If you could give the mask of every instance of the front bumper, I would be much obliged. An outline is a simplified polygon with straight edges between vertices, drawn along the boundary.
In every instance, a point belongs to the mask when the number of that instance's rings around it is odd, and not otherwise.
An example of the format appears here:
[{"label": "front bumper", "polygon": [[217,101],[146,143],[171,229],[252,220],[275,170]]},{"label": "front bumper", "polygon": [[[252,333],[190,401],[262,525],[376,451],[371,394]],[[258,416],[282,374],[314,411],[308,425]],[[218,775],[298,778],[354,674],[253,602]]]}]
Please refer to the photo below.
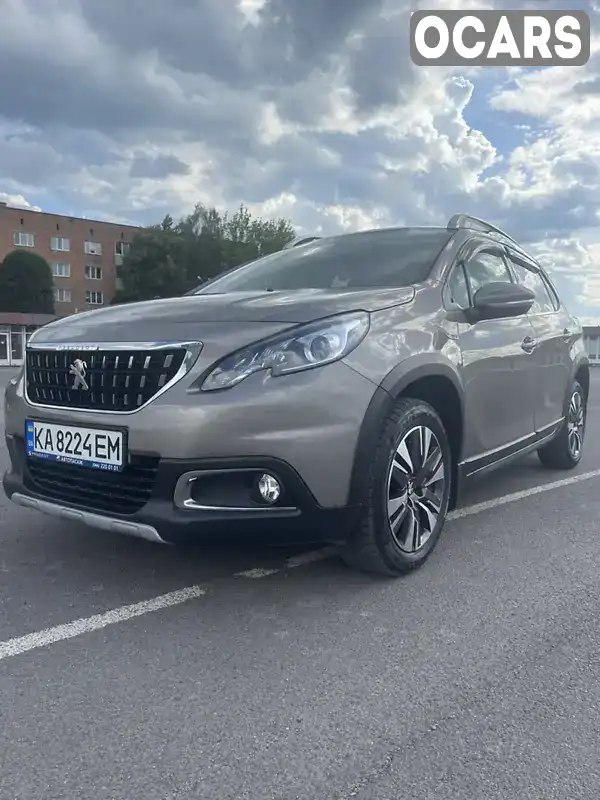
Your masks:
[{"label": "front bumper", "polygon": [[192,463],[212,459],[236,460],[267,457],[289,464],[307,486],[318,505],[328,508],[345,506],[349,503],[350,485],[360,430],[376,387],[345,364],[338,362],[326,367],[271,379],[258,374],[249,377],[237,386],[224,392],[201,393],[190,388],[198,376],[193,372],[143,409],[133,414],[97,413],[60,408],[36,407],[28,403],[24,395],[23,379],[8,388],[5,395],[5,431],[8,436],[23,437],[27,418],[39,419],[49,423],[121,429],[126,428],[129,453],[139,457],[156,456],[166,463],[175,461]]},{"label": "front bumper", "polygon": [[[111,509],[102,509],[88,503],[71,502],[72,486],[68,480],[50,492],[40,481],[25,455],[24,440],[20,437],[6,435],[11,465],[3,476],[3,487],[6,494],[14,503],[60,519],[80,522],[94,528],[136,537],[159,543],[185,544],[195,541],[219,541],[236,536],[257,536],[262,540],[280,543],[341,543],[354,523],[358,509],[352,506],[325,508],[319,505],[306,485],[290,465],[278,459],[260,458],[213,459],[196,461],[180,460],[159,460],[149,497],[140,508],[132,513],[118,513]],[[223,507],[183,508],[175,506],[174,498],[184,476],[191,474],[211,474],[216,471],[233,476],[245,472],[265,472],[276,475],[284,488],[286,501],[282,507],[227,508]]]},{"label": "front bumper", "polygon": [[[5,399],[5,430],[11,464],[3,479],[4,491],[15,502],[63,519],[77,519],[89,525],[157,541],[176,542],[253,533],[280,541],[342,541],[356,513],[351,496],[352,477],[362,423],[376,387],[341,362],[319,370],[311,370],[271,380],[257,374],[225,393],[191,393],[189,386],[195,375],[188,376],[147,407],[131,415],[101,414],[66,409],[33,407],[24,397],[22,380],[8,387]],[[96,470],[77,468],[71,474],[48,467],[56,462],[29,461],[25,456],[24,433],[28,417],[56,423],[112,428],[127,427],[130,472],[97,474]],[[289,496],[284,508],[237,509],[179,507],[174,500],[178,478],[191,471],[250,469],[277,474]],[[107,475],[113,475],[112,495],[121,497],[119,503],[95,504],[92,491],[72,492],[78,482],[105,481],[102,491],[106,494]],[[128,502],[144,484],[143,503]]]}]

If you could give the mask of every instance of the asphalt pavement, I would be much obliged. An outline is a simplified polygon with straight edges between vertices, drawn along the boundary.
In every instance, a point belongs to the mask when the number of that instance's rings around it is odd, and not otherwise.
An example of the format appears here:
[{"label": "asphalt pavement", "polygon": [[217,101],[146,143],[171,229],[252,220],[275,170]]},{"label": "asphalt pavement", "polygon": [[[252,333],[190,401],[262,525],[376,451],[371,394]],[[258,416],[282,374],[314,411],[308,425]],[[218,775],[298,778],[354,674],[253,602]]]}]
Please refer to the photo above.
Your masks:
[{"label": "asphalt pavement", "polygon": [[[462,501],[433,555],[421,571],[401,580],[381,580],[348,571],[333,552],[268,549],[258,543],[181,550],[118,537],[46,518],[11,504],[0,491],[0,800],[427,800],[595,799],[600,795],[600,521],[600,371],[594,373],[584,459],[573,473],[555,473],[542,468],[534,455],[481,481]],[[0,392],[13,373],[0,368]],[[0,472],[6,467],[7,452],[0,440]]]}]

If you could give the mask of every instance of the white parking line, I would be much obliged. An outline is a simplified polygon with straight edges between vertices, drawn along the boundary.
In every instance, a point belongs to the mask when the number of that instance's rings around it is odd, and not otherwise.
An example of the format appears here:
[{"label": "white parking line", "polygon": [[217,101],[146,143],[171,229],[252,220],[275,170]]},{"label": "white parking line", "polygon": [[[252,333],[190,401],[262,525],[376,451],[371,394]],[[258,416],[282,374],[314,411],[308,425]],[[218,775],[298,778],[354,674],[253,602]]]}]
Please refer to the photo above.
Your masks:
[{"label": "white parking line", "polygon": [[543,493],[574,484],[592,479],[600,476],[600,468],[599,469],[583,473],[567,478],[540,485],[524,490],[519,491],[466,507],[457,509],[449,513],[447,518],[450,520],[470,516],[509,503],[535,495]]},{"label": "white parking line", "polygon": [[[206,593],[206,589],[198,585],[194,585],[135,604],[121,607],[107,612],[23,636],[0,642],[0,660],[16,656],[34,649],[40,648],[137,617],[199,598]],[[449,520],[459,519],[472,515],[532,496],[589,480],[600,476],[600,469],[598,469],[509,494],[473,505],[457,509],[448,515]],[[339,554],[339,547],[326,547],[321,549],[298,555],[287,559],[280,569],[255,568],[238,573],[233,577],[262,578],[286,570],[329,558]]]},{"label": "white parking line", "polygon": [[165,608],[183,603],[191,599],[197,598],[205,594],[205,588],[195,585],[131,605],[120,607],[102,614],[92,616],[16,638],[0,643],[0,660],[12,657],[37,648],[44,647],[53,643],[71,638]]},{"label": "white parking line", "polygon": [[275,568],[265,569],[267,568],[256,568],[240,572],[234,574],[234,577],[240,577],[252,579],[259,579],[276,573],[280,571],[279,569]]},{"label": "white parking line", "polygon": [[308,552],[286,559],[284,569],[289,569],[294,568],[326,559],[339,554],[339,547],[333,546],[325,547],[318,550]]},{"label": "white parking line", "polygon": [[[569,477],[505,495],[475,504],[454,510],[446,516],[449,521],[466,517],[532,496],[595,478],[600,476],[600,469]],[[332,546],[301,554],[287,559],[282,569],[288,569],[297,567],[334,557],[340,554],[340,547]],[[255,578],[265,577],[281,570],[263,570],[255,569],[237,575]]]},{"label": "white parking line", "polygon": [[295,568],[322,560],[325,560],[339,554],[339,547],[334,546],[330,546],[307,552],[286,559],[282,567],[276,568],[255,568],[236,573],[235,572],[234,577],[240,577],[252,579],[258,579],[272,575],[282,571],[282,570]]}]

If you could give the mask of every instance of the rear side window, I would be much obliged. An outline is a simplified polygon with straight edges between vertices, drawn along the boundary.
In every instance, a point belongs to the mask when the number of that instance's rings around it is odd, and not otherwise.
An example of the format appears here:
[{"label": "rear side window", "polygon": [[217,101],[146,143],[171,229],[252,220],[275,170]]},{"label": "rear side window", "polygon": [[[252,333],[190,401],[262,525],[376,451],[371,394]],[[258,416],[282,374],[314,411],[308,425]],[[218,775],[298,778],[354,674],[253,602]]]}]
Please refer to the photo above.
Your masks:
[{"label": "rear side window", "polygon": [[530,313],[535,314],[548,313],[556,310],[556,304],[545,282],[540,274],[530,269],[520,262],[511,257],[511,263],[517,278],[518,282],[524,285],[534,293],[535,297],[534,303],[531,309]]},{"label": "rear side window", "polygon": [[219,278],[198,290],[197,295],[228,292],[283,291],[310,289],[343,289],[400,288],[425,281],[441,251],[453,234],[440,228],[404,228],[370,231],[321,239],[255,260]]}]

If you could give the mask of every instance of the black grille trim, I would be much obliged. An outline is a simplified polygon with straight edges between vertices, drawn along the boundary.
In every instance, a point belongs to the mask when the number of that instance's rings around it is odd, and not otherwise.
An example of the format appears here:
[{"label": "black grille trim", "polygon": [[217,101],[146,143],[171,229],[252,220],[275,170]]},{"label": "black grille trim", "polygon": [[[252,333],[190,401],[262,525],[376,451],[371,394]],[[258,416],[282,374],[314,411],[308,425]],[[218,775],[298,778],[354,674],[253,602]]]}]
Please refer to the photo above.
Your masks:
[{"label": "black grille trim", "polygon": [[131,454],[129,462],[121,472],[112,472],[30,457],[26,458],[27,468],[33,489],[47,500],[58,501],[85,510],[124,515],[134,514],[142,509],[150,498],[154,488],[160,458],[151,456],[138,456]]},{"label": "black grille trim", "polygon": [[[26,350],[26,398],[32,405],[88,411],[100,411],[118,413],[132,413],[147,404],[184,374],[191,352],[187,346],[180,344],[165,347],[149,348],[126,347],[97,349],[71,347],[47,348],[34,346]],[[88,387],[74,388],[75,376],[69,370],[77,359],[85,363],[85,381]],[[197,344],[197,353],[201,346]]]}]

